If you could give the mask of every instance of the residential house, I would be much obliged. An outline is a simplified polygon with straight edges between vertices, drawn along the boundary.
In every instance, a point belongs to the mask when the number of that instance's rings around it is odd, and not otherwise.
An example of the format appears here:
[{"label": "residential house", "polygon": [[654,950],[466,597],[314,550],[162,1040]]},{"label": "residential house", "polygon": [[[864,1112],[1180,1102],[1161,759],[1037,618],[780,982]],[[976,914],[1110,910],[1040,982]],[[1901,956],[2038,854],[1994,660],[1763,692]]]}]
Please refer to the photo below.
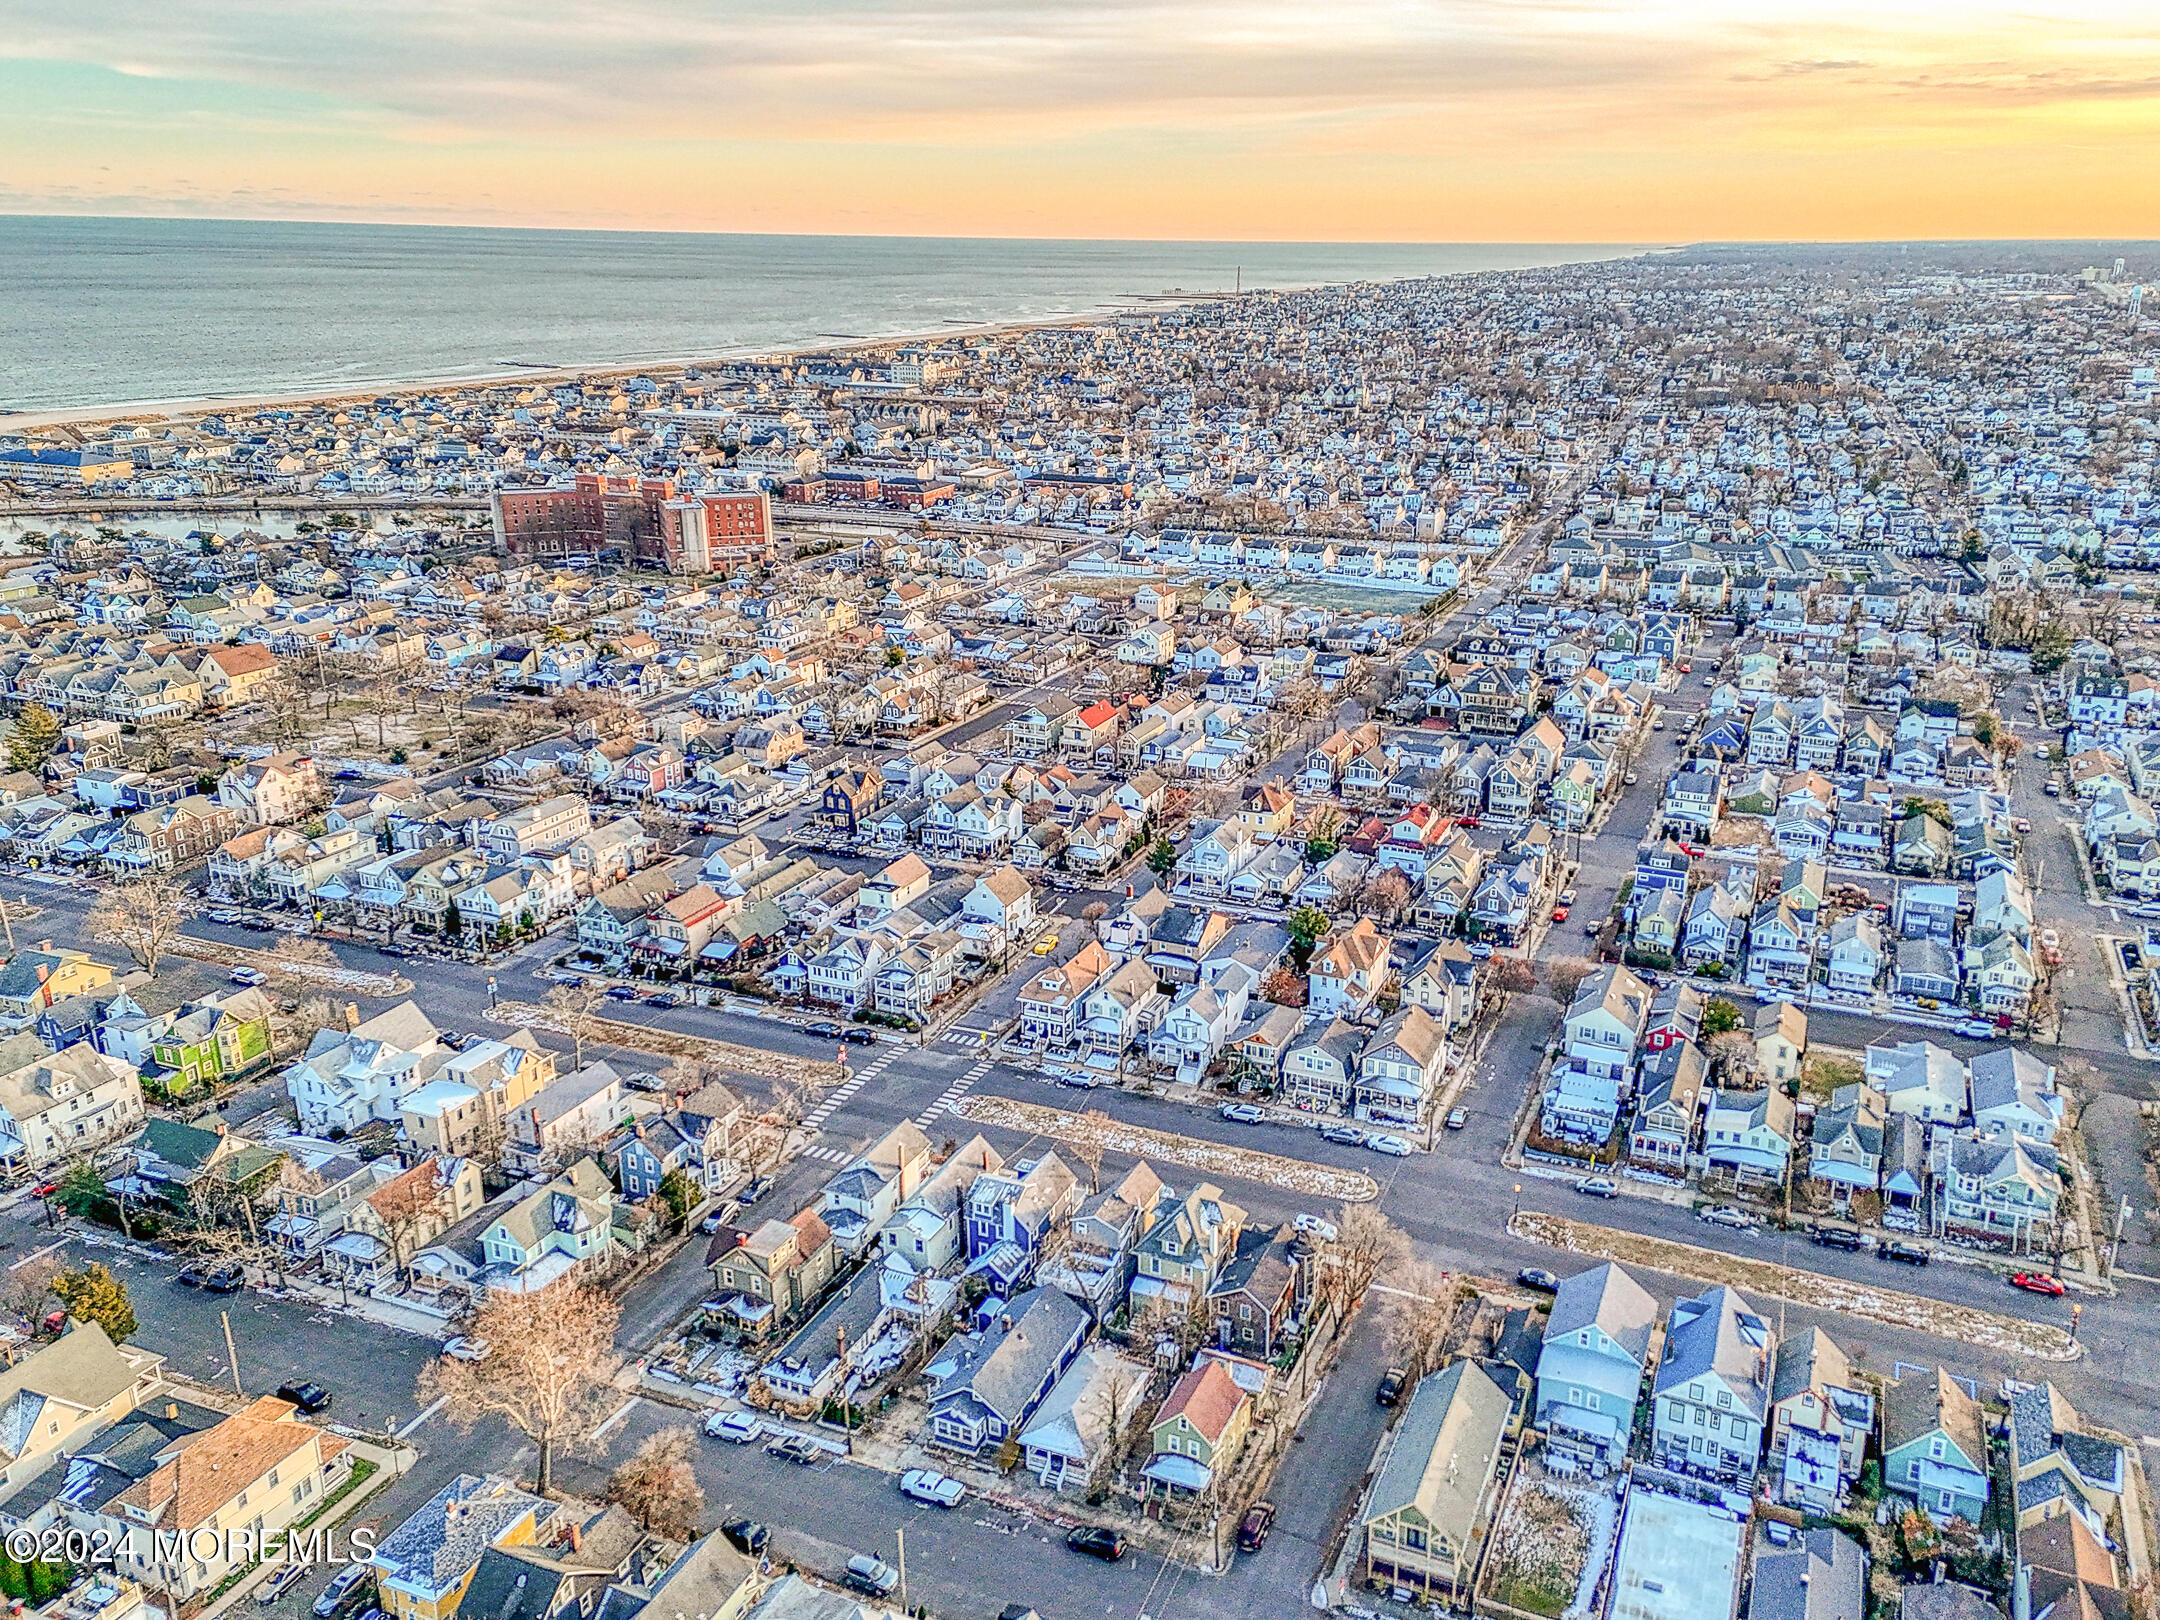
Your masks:
[{"label": "residential house", "polygon": [[1420,1381],[1410,1398],[1389,1451],[1362,1508],[1364,1573],[1384,1586],[1406,1588],[1432,1601],[1460,1604],[1474,1575],[1493,1503],[1501,1449],[1511,1418],[1511,1399],[1475,1361],[1459,1360]]},{"label": "residential house", "polygon": [[1220,1359],[1203,1359],[1179,1376],[1160,1405],[1150,1426],[1151,1455],[1140,1472],[1146,1494],[1168,1498],[1197,1496],[1207,1491],[1217,1476],[1234,1466],[1253,1423],[1253,1402]]},{"label": "residential house", "polygon": [[1651,1441],[1653,1457],[1664,1466],[1745,1486],[1752,1483],[1764,1446],[1775,1339],[1769,1322],[1730,1288],[1718,1285],[1696,1298],[1675,1303],[1655,1383]]},{"label": "residential house", "polygon": [[1536,1367],[1537,1385],[1533,1421],[1547,1432],[1550,1447],[1591,1460],[1617,1464],[1626,1454],[1658,1312],[1655,1300],[1623,1268],[1608,1262],[1564,1279],[1554,1297]]},{"label": "residential house", "polygon": [[950,1340],[925,1371],[931,1387],[927,1439],[939,1446],[974,1456],[1011,1438],[1015,1446],[1058,1381],[1079,1355],[1092,1326],[1088,1313],[1065,1293],[1049,1288],[1033,1288],[1004,1303],[988,1326]]},{"label": "residential house", "polygon": [[1990,1466],[1985,1417],[1977,1401],[1944,1370],[1912,1371],[1889,1386],[1882,1404],[1883,1483],[1887,1490],[1910,1499],[1938,1524],[1957,1517],[1978,1525],[1990,1494]]}]

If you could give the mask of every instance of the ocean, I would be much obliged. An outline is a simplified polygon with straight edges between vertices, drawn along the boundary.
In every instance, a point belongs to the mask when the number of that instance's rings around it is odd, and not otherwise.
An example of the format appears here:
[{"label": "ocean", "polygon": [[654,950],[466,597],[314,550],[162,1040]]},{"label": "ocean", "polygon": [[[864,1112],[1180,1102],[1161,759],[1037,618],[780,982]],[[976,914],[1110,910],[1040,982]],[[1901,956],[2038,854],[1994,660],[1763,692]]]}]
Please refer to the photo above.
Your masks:
[{"label": "ocean", "polygon": [[1643,251],[1628,246],[1213,243],[682,234],[0,215],[0,411],[20,412],[340,389],[541,369],[652,364],[1000,321],[1080,315],[1160,293],[1316,285],[1579,262]]}]

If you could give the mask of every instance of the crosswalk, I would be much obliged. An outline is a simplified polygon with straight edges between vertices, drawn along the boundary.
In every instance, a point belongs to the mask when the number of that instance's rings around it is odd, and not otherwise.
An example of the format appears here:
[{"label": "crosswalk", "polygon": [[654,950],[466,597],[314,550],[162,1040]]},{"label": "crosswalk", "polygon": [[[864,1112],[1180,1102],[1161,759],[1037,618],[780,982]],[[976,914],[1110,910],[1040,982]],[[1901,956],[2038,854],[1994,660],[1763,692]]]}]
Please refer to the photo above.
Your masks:
[{"label": "crosswalk", "polygon": [[802,1157],[829,1163],[844,1164],[850,1161],[854,1156],[848,1149],[841,1147],[813,1146],[802,1149]]},{"label": "crosswalk", "polygon": [[993,1060],[986,1058],[979,1061],[948,1087],[931,1106],[916,1118],[915,1122],[918,1127],[926,1128],[940,1117],[955,1108],[993,1066]]},{"label": "crosswalk", "polygon": [[850,1078],[825,1095],[816,1108],[805,1115],[802,1124],[808,1129],[817,1130],[868,1083],[882,1073],[898,1056],[900,1048],[888,1047],[861,1068],[851,1070]]},{"label": "crosswalk", "polygon": [[945,1031],[939,1038],[941,1043],[960,1047],[979,1048],[986,1045],[995,1038],[994,1032],[962,1028]]}]

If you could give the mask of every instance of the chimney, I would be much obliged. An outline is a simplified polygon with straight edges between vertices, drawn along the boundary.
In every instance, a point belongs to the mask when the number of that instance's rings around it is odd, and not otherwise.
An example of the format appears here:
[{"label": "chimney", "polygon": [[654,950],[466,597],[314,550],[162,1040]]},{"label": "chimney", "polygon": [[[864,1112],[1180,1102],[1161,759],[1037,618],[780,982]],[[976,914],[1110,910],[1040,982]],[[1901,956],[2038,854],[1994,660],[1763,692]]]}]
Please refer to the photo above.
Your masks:
[{"label": "chimney", "polygon": [[346,1030],[350,1032],[357,1029],[362,1021],[357,1004],[349,1001],[346,1005],[344,1011],[344,1021]]},{"label": "chimney", "polygon": [[179,1414],[176,1402],[169,1402],[165,1404],[163,1416],[168,1420],[177,1420]]},{"label": "chimney", "polygon": [[574,1519],[569,1528],[569,1543],[573,1553],[581,1551],[581,1527]]}]

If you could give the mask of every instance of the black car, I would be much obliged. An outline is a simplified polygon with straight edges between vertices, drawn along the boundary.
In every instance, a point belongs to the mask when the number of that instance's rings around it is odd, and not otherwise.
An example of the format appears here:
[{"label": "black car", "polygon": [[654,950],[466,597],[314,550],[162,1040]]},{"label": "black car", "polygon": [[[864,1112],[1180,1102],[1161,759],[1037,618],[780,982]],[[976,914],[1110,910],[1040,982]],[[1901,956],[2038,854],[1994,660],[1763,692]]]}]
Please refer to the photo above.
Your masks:
[{"label": "black car", "polygon": [[181,1286],[200,1287],[212,1269],[203,1263],[190,1263],[182,1268],[177,1274],[175,1279]]},{"label": "black car", "polygon": [[1264,1544],[1272,1527],[1276,1512],[1274,1506],[1265,1500],[1254,1504],[1243,1516],[1236,1532],[1236,1543],[1240,1550],[1249,1553],[1258,1552]]},{"label": "black car", "polygon": [[219,1266],[202,1276],[200,1286],[207,1292],[218,1294],[230,1294],[244,1287],[244,1272],[238,1264]]},{"label": "black car", "polygon": [[1811,1234],[1814,1242],[1819,1245],[1849,1252],[1857,1252],[1862,1245],[1859,1232],[1847,1228],[1819,1226]]},{"label": "black car", "polygon": [[826,1038],[837,1038],[843,1035],[842,1026],[829,1021],[819,1021],[805,1025],[805,1032],[815,1036]]},{"label": "black car", "polygon": [[1407,1380],[1407,1372],[1401,1368],[1389,1368],[1384,1374],[1376,1391],[1376,1404],[1385,1408],[1392,1408],[1398,1404]]},{"label": "black car", "polygon": [[1878,1252],[1885,1258],[1902,1263],[1925,1266],[1931,1259],[1931,1251],[1926,1245],[1902,1241],[1892,1241],[1882,1245]]},{"label": "black car", "polygon": [[1068,1532],[1066,1543],[1069,1549],[1111,1563],[1119,1561],[1125,1554],[1126,1542],[1122,1533],[1110,1527],[1092,1526],[1077,1526]]},{"label": "black car", "polygon": [[671,991],[663,991],[647,995],[644,999],[645,1005],[661,1008],[673,1008],[682,1005],[684,999],[678,994]]},{"label": "black car", "polygon": [[738,1518],[724,1522],[721,1528],[722,1534],[738,1551],[754,1557],[763,1553],[770,1539],[770,1530],[766,1525],[747,1518]]},{"label": "black car", "polygon": [[858,1029],[849,1029],[842,1032],[841,1038],[846,1044],[859,1046],[874,1045],[877,1040],[876,1035],[868,1030]]},{"label": "black car", "polygon": [[1527,1288],[1546,1293],[1556,1293],[1561,1279],[1553,1272],[1545,1268],[1525,1267],[1518,1271],[1517,1282]]},{"label": "black car", "polygon": [[304,1414],[313,1415],[326,1411],[331,1407],[333,1398],[330,1392],[317,1382],[310,1380],[290,1382],[281,1386],[276,1393],[279,1399],[289,1402]]}]

